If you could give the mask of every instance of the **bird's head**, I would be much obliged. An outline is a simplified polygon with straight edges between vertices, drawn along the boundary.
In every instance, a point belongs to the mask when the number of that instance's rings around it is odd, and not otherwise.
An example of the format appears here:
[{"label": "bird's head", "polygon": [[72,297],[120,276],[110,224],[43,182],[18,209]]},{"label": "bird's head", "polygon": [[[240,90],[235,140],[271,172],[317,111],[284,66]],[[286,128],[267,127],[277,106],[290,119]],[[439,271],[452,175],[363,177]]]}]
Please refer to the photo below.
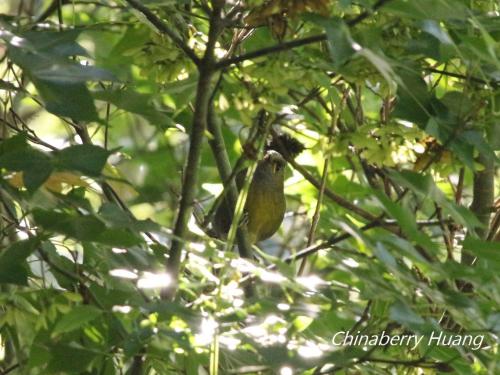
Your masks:
[{"label": "bird's head", "polygon": [[287,163],[283,156],[279,152],[272,150],[267,150],[262,160],[259,164],[259,168],[265,168],[266,172],[271,173],[277,176],[283,176],[285,167]]}]

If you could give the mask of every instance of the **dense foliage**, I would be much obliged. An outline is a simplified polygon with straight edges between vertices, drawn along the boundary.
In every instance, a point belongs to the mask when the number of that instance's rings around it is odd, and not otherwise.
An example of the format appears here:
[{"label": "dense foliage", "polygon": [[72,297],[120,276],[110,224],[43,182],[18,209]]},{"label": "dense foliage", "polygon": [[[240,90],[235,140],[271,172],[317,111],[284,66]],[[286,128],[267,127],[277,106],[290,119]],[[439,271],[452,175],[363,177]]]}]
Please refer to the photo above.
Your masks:
[{"label": "dense foliage", "polygon": [[[7,0],[0,3],[0,364],[1,374],[273,374],[500,373],[498,338],[500,331],[500,205],[496,169],[500,138],[500,7],[495,0],[244,0],[142,0]],[[266,142],[285,132],[306,145],[303,153],[288,158],[285,186],[287,213],[279,233],[249,250],[243,224],[224,241],[211,238],[208,222],[233,166],[254,166]],[[440,345],[423,339],[418,345],[337,345],[333,337],[343,330],[368,335],[472,335],[485,337],[480,345]],[[226,183],[228,193],[237,198],[234,184]]]}]

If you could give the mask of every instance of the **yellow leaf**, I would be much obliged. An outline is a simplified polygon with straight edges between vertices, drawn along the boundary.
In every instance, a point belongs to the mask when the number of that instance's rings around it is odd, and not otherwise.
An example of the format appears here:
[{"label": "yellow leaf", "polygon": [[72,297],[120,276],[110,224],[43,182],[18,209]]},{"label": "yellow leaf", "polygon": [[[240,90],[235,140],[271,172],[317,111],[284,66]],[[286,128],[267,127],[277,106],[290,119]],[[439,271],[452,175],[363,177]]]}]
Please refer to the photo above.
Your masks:
[{"label": "yellow leaf", "polygon": [[[87,187],[90,185],[79,176],[70,172],[55,172],[50,175],[50,177],[44,182],[43,187],[51,191],[60,193],[67,185],[72,186],[76,186]],[[24,187],[23,176],[23,172],[15,172],[6,177],[11,186],[19,189]]]},{"label": "yellow leaf", "polygon": [[43,186],[49,190],[60,193],[67,185],[72,186],[88,187],[89,184],[79,176],[70,172],[55,172],[51,174],[51,175],[44,184]]}]

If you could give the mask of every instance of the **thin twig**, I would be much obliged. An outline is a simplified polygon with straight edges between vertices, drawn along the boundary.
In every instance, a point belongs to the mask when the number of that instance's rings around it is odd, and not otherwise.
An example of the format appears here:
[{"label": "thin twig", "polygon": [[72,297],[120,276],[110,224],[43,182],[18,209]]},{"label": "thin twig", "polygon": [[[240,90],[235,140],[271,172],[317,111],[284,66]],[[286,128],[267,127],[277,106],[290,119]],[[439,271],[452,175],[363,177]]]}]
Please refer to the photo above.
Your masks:
[{"label": "thin twig", "polygon": [[9,367],[1,372],[0,375],[6,375],[20,367],[20,364],[18,363],[16,364],[15,364]]},{"label": "thin twig", "polygon": [[173,41],[175,45],[179,48],[198,66],[201,62],[200,58],[196,55],[194,51],[179,37],[175,31],[174,31],[148,8],[141,3],[135,0],[123,0],[127,3],[133,8],[143,14],[150,23],[156,27],[159,32],[166,35]]},{"label": "thin twig", "polygon": [[[351,211],[358,216],[372,222],[377,217],[352,203],[346,199],[337,194],[332,191],[327,187],[325,187],[324,191],[324,195],[339,205]],[[309,182],[318,189],[321,187],[321,182],[308,172],[306,168],[296,162],[290,157],[285,156],[285,158],[290,165],[296,170]]]},{"label": "thin twig", "polygon": [[463,166],[461,169],[460,167],[459,177],[456,188],[455,197],[455,202],[459,205],[462,199],[463,189],[464,185],[465,169]]},{"label": "thin twig", "polygon": [[449,260],[454,260],[453,253],[453,241],[452,232],[450,231],[449,227],[445,222],[444,224],[444,219],[442,215],[442,209],[436,203],[435,206],[437,217],[440,223],[440,227],[442,232],[443,240],[444,241],[447,252],[447,256]]},{"label": "thin twig", "polygon": [[[314,234],[316,230],[319,220],[321,210],[328,172],[329,165],[329,161],[328,157],[324,159],[324,163],[321,180],[320,187],[318,193],[318,197],[310,228],[308,235],[307,246],[311,246],[314,240]],[[303,274],[306,264],[308,258],[304,257],[298,271],[299,276]]]},{"label": "thin twig", "polygon": [[[329,154],[324,159],[324,164],[321,179],[316,206],[308,236],[307,247],[311,246],[314,240],[314,234],[316,230],[319,220],[326,184],[328,174],[329,162]],[[334,112],[330,112],[331,119],[331,123],[328,132],[328,147],[332,143],[333,139],[334,128],[336,127],[341,113],[343,109],[347,96],[345,92],[343,98],[343,99],[338,109]],[[302,275],[304,271],[307,262],[307,258],[303,258],[298,271],[298,275]]]},{"label": "thin twig", "polygon": [[496,88],[500,85],[500,81],[494,80],[486,80],[476,77],[472,76],[468,76],[461,74],[438,69],[430,67],[427,67],[423,69],[429,72],[436,73],[437,73],[442,75],[451,77],[472,82],[479,84],[489,85],[494,88]]},{"label": "thin twig", "polygon": [[[252,59],[283,51],[288,50],[302,46],[327,40],[327,36],[326,33],[319,34],[304,38],[281,43],[270,47],[263,48],[259,50],[253,51],[234,57],[222,60],[216,64],[216,68],[220,69]],[[379,0],[371,9],[363,12],[351,20],[346,21],[347,26],[352,27],[363,21],[385,4],[392,0]]]}]

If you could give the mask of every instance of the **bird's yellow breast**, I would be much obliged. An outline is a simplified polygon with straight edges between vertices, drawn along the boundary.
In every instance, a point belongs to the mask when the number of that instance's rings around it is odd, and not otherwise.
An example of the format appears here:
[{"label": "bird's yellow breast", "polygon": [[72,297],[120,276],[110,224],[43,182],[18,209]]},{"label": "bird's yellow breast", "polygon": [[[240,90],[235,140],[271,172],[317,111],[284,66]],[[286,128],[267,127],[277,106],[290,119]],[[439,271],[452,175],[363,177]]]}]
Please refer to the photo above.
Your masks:
[{"label": "bird's yellow breast", "polygon": [[279,228],[283,219],[286,208],[285,198],[283,192],[283,186],[280,190],[278,187],[260,183],[257,187],[257,182],[253,181],[249,191],[245,208],[248,216],[248,220],[247,227],[251,242],[254,243],[268,238],[274,234]]}]

